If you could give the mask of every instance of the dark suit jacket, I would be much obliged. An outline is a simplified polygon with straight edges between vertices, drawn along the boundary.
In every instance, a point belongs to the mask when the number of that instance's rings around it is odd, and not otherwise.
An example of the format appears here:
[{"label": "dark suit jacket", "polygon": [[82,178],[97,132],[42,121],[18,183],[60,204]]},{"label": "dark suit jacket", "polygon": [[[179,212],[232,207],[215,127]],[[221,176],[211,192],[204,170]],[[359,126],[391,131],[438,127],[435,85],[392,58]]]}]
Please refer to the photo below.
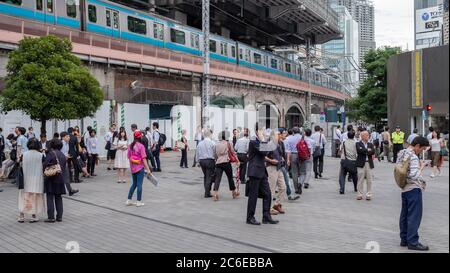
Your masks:
[{"label": "dark suit jacket", "polygon": [[262,178],[267,178],[268,174],[266,169],[265,158],[268,154],[268,152],[262,152],[258,149],[260,149],[260,143],[259,139],[255,138],[255,139],[250,140],[248,152],[248,169],[247,174],[249,177],[253,177],[261,179]]},{"label": "dark suit jacket", "polygon": [[[48,141],[46,141],[46,147],[47,151],[50,150],[50,144],[49,146],[50,142]],[[43,149],[42,148],[42,144],[41,141],[38,142],[39,150]]]},{"label": "dark suit jacket", "polygon": [[69,155],[71,155],[74,159],[78,158],[79,154],[78,149],[78,141],[77,137],[71,134],[70,133],[69,148]]},{"label": "dark suit jacket", "polygon": [[[372,143],[368,143],[367,147],[369,148],[367,149],[365,148],[364,143],[360,142],[356,143],[357,154],[357,158],[356,163],[357,167],[362,168],[363,168],[366,162],[367,161],[368,161],[371,169],[375,168],[374,167],[374,163],[373,160],[372,155],[374,155],[375,151],[374,145]],[[369,153],[368,149],[372,149]]]}]

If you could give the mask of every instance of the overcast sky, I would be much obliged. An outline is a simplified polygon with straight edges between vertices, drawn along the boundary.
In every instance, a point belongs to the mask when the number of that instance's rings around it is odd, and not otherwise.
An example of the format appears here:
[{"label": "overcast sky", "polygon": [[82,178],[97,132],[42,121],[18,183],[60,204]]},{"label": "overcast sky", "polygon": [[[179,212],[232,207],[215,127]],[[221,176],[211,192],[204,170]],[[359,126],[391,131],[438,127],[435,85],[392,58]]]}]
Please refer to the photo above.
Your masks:
[{"label": "overcast sky", "polygon": [[400,46],[405,50],[408,46],[410,50],[414,49],[414,0],[373,0],[375,8],[375,36],[377,47],[389,45],[390,46]]}]

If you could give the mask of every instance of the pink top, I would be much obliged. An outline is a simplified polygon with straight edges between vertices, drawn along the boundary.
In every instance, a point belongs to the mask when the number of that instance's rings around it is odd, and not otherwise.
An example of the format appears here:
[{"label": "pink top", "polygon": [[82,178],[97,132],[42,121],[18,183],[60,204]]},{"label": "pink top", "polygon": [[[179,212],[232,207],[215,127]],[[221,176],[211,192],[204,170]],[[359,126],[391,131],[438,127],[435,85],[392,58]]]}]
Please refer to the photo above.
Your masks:
[{"label": "pink top", "polygon": [[[144,145],[138,142],[136,142],[132,151],[131,149],[131,145],[129,145],[128,152],[127,156],[130,161],[131,174],[132,173],[136,173],[140,171],[144,168],[144,161],[142,161],[146,159],[146,153]],[[140,159],[140,163],[138,164],[133,163],[131,159],[132,159],[132,157],[136,159]]]}]

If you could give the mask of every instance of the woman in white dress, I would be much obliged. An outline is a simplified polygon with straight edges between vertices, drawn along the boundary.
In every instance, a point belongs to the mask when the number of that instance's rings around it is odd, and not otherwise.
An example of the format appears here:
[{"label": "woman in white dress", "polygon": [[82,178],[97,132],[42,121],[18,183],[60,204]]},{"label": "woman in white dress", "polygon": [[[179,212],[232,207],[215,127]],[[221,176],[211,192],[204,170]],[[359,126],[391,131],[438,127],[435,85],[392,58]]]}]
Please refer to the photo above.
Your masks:
[{"label": "woman in white dress", "polygon": [[127,156],[128,146],[128,141],[127,136],[125,131],[121,131],[119,136],[114,141],[113,145],[116,149],[116,154],[114,163],[114,167],[118,170],[118,183],[126,183],[125,174],[126,170],[131,167],[130,166],[129,160]]},{"label": "woman in white dress", "polygon": [[44,190],[43,167],[43,154],[39,152],[39,147],[38,140],[34,138],[29,140],[27,144],[28,149],[29,150],[23,153],[22,163],[24,183],[24,188],[19,190],[18,206],[20,215],[19,216],[18,222],[23,223],[25,220],[25,214],[33,216],[30,220],[31,223],[38,221],[38,217],[44,210],[44,195],[43,197]]}]

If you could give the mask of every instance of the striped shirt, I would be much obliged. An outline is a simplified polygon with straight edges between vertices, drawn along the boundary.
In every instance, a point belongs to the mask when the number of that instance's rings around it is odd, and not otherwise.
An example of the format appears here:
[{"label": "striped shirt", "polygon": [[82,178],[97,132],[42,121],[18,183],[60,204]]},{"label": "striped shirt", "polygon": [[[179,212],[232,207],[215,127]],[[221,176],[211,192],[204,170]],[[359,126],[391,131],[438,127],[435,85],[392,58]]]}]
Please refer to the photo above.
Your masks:
[{"label": "striped shirt", "polygon": [[420,160],[411,148],[406,148],[408,149],[401,150],[398,155],[397,164],[407,160],[409,158],[411,158],[407,176],[407,183],[405,187],[402,191],[407,192],[412,190],[416,188],[423,190],[426,188],[426,183],[423,178],[422,173]]}]

